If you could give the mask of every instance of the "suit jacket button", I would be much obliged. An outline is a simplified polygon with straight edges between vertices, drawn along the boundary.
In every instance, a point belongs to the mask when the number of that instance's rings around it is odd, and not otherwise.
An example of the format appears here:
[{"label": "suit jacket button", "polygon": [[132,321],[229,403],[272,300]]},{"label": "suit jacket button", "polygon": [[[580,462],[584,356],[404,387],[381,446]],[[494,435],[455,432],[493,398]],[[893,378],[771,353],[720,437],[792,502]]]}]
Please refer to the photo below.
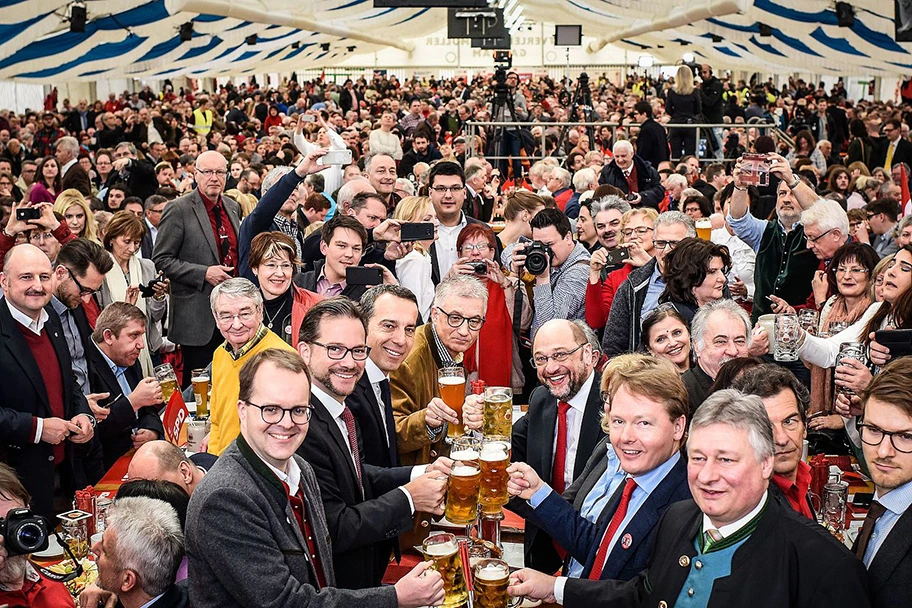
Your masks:
[{"label": "suit jacket button", "polygon": [[694,563],[695,568],[698,570],[702,569],[703,565],[701,561],[695,560]]},{"label": "suit jacket button", "polygon": [[690,559],[687,555],[683,555],[679,558],[678,562],[681,567],[688,567],[690,564]]},{"label": "suit jacket button", "polygon": [[430,456],[431,458],[435,458],[439,455],[438,454],[436,450],[431,450],[430,452]]},{"label": "suit jacket button", "polygon": [[659,608],[668,608],[668,605],[666,601],[663,600],[659,602],[658,607]]},{"label": "suit jacket button", "polygon": [[49,462],[53,462],[54,460],[54,456],[52,455],[53,456],[49,456],[48,459]]}]

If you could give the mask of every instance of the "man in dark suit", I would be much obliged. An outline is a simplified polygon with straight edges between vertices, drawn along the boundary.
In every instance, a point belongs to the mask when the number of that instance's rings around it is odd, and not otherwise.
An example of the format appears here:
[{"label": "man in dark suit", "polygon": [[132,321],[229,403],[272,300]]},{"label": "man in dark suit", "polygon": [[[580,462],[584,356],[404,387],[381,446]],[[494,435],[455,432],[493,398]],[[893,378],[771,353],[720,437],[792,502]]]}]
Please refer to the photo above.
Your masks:
[{"label": "man in dark suit", "polygon": [[399,459],[389,380],[389,374],[398,369],[412,349],[418,320],[417,298],[410,290],[396,285],[384,285],[369,288],[360,299],[360,305],[368,324],[366,341],[371,350],[368,358],[365,362],[365,370],[352,393],[346,401],[359,424],[360,434],[364,444],[363,456],[365,463],[382,467],[399,466]]},{"label": "man in dark suit", "polygon": [[329,589],[337,586],[329,530],[320,497],[321,491],[311,465],[295,453],[308,433],[311,414],[308,368],[298,354],[278,349],[268,349],[252,356],[240,373],[239,403],[240,435],[231,443],[191,496],[185,528],[191,597],[195,608],[238,608],[250,606],[322,606],[328,608],[383,608],[440,605],[444,596],[440,574],[420,564],[394,585],[366,590]]},{"label": "man in dark suit", "polygon": [[209,296],[214,286],[236,275],[236,267],[238,260],[238,230],[240,222],[240,207],[237,202],[221,195],[227,176],[227,160],[218,152],[206,151],[198,157],[195,166],[197,189],[169,203],[163,212],[153,254],[154,263],[171,281],[171,296],[172,312],[169,339],[182,346],[184,362],[183,386],[189,386],[191,369],[204,368],[211,362],[213,352],[225,340],[217,329],[210,307]]},{"label": "man in dark suit", "polygon": [[342,89],[339,94],[339,105],[344,115],[351,111],[359,112],[360,107],[360,103],[363,99],[363,95],[355,89],[351,79],[347,79],[344,84]]},{"label": "man in dark suit", "polygon": [[78,137],[80,133],[95,128],[95,123],[96,113],[90,109],[86,100],[82,99],[78,103],[76,107],[68,114],[63,126],[73,135]]},{"label": "man in dark suit", "polygon": [[93,438],[95,421],[86,398],[75,381],[66,340],[57,314],[47,309],[54,280],[49,259],[41,250],[31,245],[25,244],[14,247],[7,256],[0,279],[5,301],[0,304],[0,368],[5,371],[0,390],[0,459],[14,468],[32,498],[32,508],[38,514],[50,517],[59,512],[54,506],[62,506],[75,489],[84,487],[89,476],[98,472],[87,470],[92,463],[84,461],[85,445]]},{"label": "man in dark suit", "polygon": [[149,441],[164,438],[164,431],[159,412],[162,401],[162,391],[159,383],[153,378],[143,378],[138,358],[143,348],[146,323],[146,315],[135,306],[124,302],[114,302],[104,309],[98,318],[92,337],[94,345],[88,349],[89,379],[93,392],[106,394],[106,398],[99,402],[100,408],[96,409],[97,433],[102,446],[105,468],[109,469],[122,455],[132,448],[136,448]]},{"label": "man in dark suit", "polygon": [[[527,463],[541,479],[548,480],[551,488],[560,495],[582,474],[589,457],[605,434],[601,427],[602,401],[599,395],[601,377],[594,369],[591,345],[580,327],[565,319],[555,319],[545,323],[536,333],[533,351],[539,381],[544,385],[535,389],[530,397],[528,413],[513,425],[511,461]],[[525,565],[543,572],[553,572],[561,567],[562,560],[551,538],[531,521],[527,521],[524,538]],[[469,399],[463,410],[466,427],[480,429],[482,406],[477,399]],[[515,498],[507,506],[526,518],[532,508],[523,500]]]},{"label": "man in dark suit", "polygon": [[[647,568],[631,581],[568,579],[563,589],[562,604],[567,607],[615,607],[692,605],[709,606],[768,607],[869,606],[866,575],[860,562],[827,531],[769,497],[768,486],[773,470],[776,450],[771,425],[760,398],[729,389],[716,392],[701,406],[692,419],[687,445],[688,481],[694,499],[672,504],[659,523],[654,546]],[[513,575],[520,582],[511,586],[511,594],[555,600],[554,578],[525,569]]]},{"label": "man in dark suit", "polygon": [[902,137],[902,122],[898,119],[892,118],[884,122],[883,131],[884,137],[880,139],[872,155],[870,168],[883,167],[889,173],[893,166],[899,163],[905,163],[912,166],[912,143]]},{"label": "man in dark suit", "polygon": [[129,142],[121,142],[115,147],[114,154],[113,169],[109,176],[106,184],[109,189],[116,183],[126,184],[131,194],[139,197],[143,200],[154,194],[158,187],[153,165],[138,158],[135,146]]},{"label": "man in dark suit", "polygon": [[[608,394],[612,396],[603,423],[611,429],[611,443],[607,437],[599,443],[584,471],[561,497],[525,463],[517,462],[511,465],[510,493],[527,500],[533,511],[527,516],[567,549],[569,559],[564,568],[565,575],[575,578],[630,580],[646,567],[660,517],[672,503],[691,498],[686,476],[686,463],[680,453],[686,428],[687,394],[677,370],[667,362],[641,355],[630,355],[609,366],[606,372]],[[562,588],[566,581],[559,579],[555,584]]]},{"label": "man in dark suit", "polygon": [[892,362],[876,375],[863,396],[863,423],[858,424],[863,450],[875,488],[875,496],[852,550],[867,566],[871,590],[871,604],[877,607],[887,607],[912,605],[912,541],[912,421],[912,391],[908,382],[912,371],[912,359],[904,357]]},{"label": "man in dark suit", "polygon": [[633,199],[627,198],[632,207],[642,206],[657,209],[665,194],[660,178],[654,166],[638,154],[634,154],[632,145],[627,140],[622,140],[615,143],[613,147],[614,158],[602,169],[598,183],[611,185],[620,189],[626,195],[634,195]]},{"label": "man in dark suit", "polygon": [[309,311],[302,324],[298,349],[310,369],[313,381],[310,402],[313,412],[308,435],[297,452],[314,468],[319,485],[330,536],[333,540],[333,559],[339,587],[360,589],[379,585],[388,564],[394,543],[400,533],[411,530],[415,511],[442,515],[447,476],[452,463],[446,457],[428,466],[384,468],[366,464],[361,455],[364,448],[354,417],[345,402],[354,390],[364,368],[369,349],[366,343],[366,324],[359,305],[343,297],[321,301]]},{"label": "man in dark suit", "polygon": [[176,511],[163,501],[143,496],[119,498],[108,512],[103,538],[93,545],[93,551],[97,557],[98,577],[97,586],[115,596],[119,606],[126,608],[186,608],[190,605],[187,588],[174,582],[184,554],[184,538]]},{"label": "man in dark suit", "polygon": [[659,163],[669,160],[669,149],[666,128],[654,120],[651,105],[645,101],[635,103],[634,110],[634,120],[640,124],[639,131],[636,140],[636,152],[639,157],[647,161],[654,167],[658,167]]}]

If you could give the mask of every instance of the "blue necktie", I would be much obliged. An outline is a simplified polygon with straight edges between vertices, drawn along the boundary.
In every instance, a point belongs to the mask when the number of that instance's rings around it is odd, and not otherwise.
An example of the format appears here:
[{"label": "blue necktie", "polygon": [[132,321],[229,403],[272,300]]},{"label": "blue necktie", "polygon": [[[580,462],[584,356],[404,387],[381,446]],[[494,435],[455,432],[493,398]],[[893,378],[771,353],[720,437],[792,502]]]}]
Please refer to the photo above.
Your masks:
[{"label": "blue necktie", "polygon": [[382,399],[383,403],[381,404],[384,410],[386,431],[388,439],[388,446],[390,462],[390,466],[398,466],[399,464],[396,438],[396,434],[391,403],[391,393],[389,379],[383,379],[379,384]]},{"label": "blue necktie", "polygon": [[125,377],[125,373],[127,368],[115,366],[113,370],[118,383],[122,390],[124,397],[128,397],[132,393],[132,389],[130,387]]}]

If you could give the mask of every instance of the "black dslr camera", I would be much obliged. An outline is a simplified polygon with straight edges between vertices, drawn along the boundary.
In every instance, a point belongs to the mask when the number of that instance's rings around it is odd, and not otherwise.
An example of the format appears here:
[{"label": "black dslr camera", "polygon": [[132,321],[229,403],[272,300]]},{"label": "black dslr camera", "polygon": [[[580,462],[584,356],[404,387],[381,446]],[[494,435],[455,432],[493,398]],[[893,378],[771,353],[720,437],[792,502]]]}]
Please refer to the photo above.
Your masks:
[{"label": "black dslr camera", "polygon": [[531,274],[536,276],[542,274],[553,260],[554,254],[550,247],[540,241],[536,240],[525,245],[523,252],[526,256],[525,263],[525,269]]},{"label": "black dslr camera", "polygon": [[48,532],[44,518],[34,515],[28,508],[13,508],[8,511],[6,518],[0,518],[0,534],[4,539],[4,545],[9,556],[24,555],[42,551],[48,548]]}]

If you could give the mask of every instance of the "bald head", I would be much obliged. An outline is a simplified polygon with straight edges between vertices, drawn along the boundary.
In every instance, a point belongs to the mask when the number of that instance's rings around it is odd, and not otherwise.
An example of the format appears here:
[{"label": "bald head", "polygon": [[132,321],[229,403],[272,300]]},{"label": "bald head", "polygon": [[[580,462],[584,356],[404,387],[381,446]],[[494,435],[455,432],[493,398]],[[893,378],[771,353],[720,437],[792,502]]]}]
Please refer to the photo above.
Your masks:
[{"label": "bald head", "polygon": [[33,319],[39,319],[42,310],[50,301],[54,289],[53,274],[50,261],[46,254],[38,248],[30,244],[22,244],[14,247],[7,253],[4,260],[3,271],[0,275],[0,286],[8,302],[19,311]]},{"label": "bald head", "polygon": [[216,151],[205,151],[197,157],[195,167],[195,172],[197,184],[199,189],[205,196],[211,200],[216,200],[224,188],[227,176],[227,160],[222,154]]},{"label": "bald head", "polygon": [[366,192],[372,193],[376,193],[376,189],[371,184],[369,180],[363,177],[356,177],[347,182],[340,188],[337,198],[337,202],[343,215],[347,212],[354,197],[358,194]]},{"label": "bald head", "polygon": [[205,474],[189,460],[181,449],[167,441],[157,440],[145,443],[135,452],[128,469],[128,476],[132,479],[163,480],[174,482],[183,488],[190,495]]},{"label": "bald head", "polygon": [[573,398],[582,388],[592,373],[594,365],[593,351],[585,332],[581,327],[567,320],[555,319],[544,324],[535,335],[533,354],[539,379],[555,398],[566,401]]}]

